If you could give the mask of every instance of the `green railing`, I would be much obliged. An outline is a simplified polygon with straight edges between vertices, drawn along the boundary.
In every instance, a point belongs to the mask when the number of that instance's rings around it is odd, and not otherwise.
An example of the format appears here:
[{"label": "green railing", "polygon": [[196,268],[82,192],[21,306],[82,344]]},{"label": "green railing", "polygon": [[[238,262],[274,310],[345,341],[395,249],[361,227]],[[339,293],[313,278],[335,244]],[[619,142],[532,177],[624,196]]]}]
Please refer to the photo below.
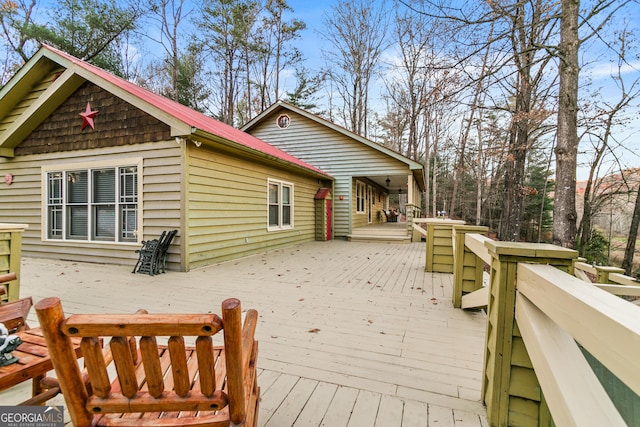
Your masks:
[{"label": "green railing", "polygon": [[[640,296],[640,292],[633,279],[622,275],[619,269],[587,266],[579,260],[575,251],[551,245],[492,241],[483,235],[487,229],[451,224],[448,238],[451,243],[450,266],[444,257],[436,257],[447,236],[441,235],[427,240],[427,271],[453,272],[454,278],[453,304],[457,307],[486,309],[487,314],[482,399],[487,407],[487,415],[490,426],[589,425],[617,426],[638,425],[638,395],[640,391],[640,372],[637,368],[637,356],[640,352],[640,307],[613,294]],[[586,276],[596,277],[601,283],[585,283]]]}]

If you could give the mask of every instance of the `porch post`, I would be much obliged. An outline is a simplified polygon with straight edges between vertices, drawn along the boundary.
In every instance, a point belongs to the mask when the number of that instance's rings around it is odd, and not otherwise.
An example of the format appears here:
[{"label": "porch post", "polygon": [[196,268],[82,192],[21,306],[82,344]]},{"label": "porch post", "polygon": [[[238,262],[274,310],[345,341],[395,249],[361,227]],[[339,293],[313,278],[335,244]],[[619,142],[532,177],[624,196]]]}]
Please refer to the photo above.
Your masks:
[{"label": "porch post", "polygon": [[414,209],[415,205],[413,199],[414,195],[413,186],[413,175],[409,174],[407,177],[407,202],[405,206],[406,228],[407,236],[412,238],[413,234],[413,225]]},{"label": "porch post", "polygon": [[482,397],[487,407],[487,415],[490,426],[505,426],[509,425],[530,426],[550,425],[551,416],[515,320],[516,279],[518,263],[549,264],[569,273],[573,271],[573,260],[578,256],[577,251],[548,244],[534,244],[511,242],[486,241],[485,244],[492,258],[489,302],[487,310],[487,322],[486,341],[483,372]]}]

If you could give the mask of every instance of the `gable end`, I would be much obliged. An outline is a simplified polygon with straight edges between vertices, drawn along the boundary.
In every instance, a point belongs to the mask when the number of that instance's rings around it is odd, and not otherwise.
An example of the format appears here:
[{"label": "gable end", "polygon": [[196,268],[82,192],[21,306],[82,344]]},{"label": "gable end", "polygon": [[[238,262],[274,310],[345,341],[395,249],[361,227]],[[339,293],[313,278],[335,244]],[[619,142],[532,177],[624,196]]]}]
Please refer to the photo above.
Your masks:
[{"label": "gable end", "polygon": [[[90,82],[85,82],[48,117],[39,124],[15,149],[15,155],[22,155],[57,152],[126,145],[149,142],[171,139],[171,131],[168,125]],[[94,118],[95,130],[88,126],[82,129],[83,119],[80,115],[86,108],[88,101],[92,110],[99,112]]]}]

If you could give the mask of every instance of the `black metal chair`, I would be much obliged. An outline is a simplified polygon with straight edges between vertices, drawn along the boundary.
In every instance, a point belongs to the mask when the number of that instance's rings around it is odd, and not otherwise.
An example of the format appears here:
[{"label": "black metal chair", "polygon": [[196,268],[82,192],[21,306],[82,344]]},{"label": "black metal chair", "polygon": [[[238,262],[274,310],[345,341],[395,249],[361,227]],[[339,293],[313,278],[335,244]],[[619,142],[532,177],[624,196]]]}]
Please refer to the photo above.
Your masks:
[{"label": "black metal chair", "polygon": [[157,274],[156,273],[157,260],[160,243],[168,232],[163,231],[159,239],[154,239],[142,242],[142,247],[134,252],[140,254],[137,262],[133,269],[132,273],[145,273],[151,275]]},{"label": "black metal chair", "polygon": [[177,234],[178,230],[173,230],[168,232],[164,235],[164,239],[160,238],[157,257],[155,259],[155,264],[154,268],[155,274],[159,274],[160,272],[165,273],[167,253],[172,241],[176,234]]}]

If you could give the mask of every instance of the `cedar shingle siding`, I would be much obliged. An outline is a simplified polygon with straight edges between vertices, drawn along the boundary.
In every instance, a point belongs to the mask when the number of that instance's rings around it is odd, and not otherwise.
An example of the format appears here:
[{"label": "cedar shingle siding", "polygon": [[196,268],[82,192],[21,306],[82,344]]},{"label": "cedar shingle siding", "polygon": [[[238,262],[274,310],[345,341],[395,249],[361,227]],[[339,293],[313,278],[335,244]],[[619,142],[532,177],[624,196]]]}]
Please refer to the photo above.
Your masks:
[{"label": "cedar shingle siding", "polygon": [[[118,146],[165,140],[170,140],[170,127],[162,122],[92,83],[86,82],[52,114],[41,123],[15,150],[16,156]],[[95,130],[88,127],[81,129],[82,119],[79,114],[85,111],[87,101],[92,105],[90,109],[100,111],[94,119],[96,126]]]}]

